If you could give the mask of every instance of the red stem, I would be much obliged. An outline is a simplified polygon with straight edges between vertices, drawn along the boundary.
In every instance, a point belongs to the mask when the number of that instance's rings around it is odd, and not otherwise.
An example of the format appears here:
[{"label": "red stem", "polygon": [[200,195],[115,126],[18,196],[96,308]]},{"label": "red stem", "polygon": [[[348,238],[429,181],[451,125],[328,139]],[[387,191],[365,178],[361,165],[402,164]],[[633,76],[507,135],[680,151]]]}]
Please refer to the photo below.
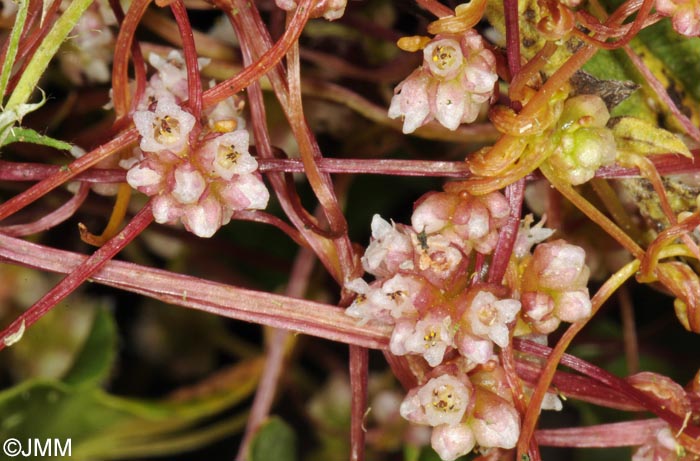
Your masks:
[{"label": "red stem", "polygon": [[506,224],[500,231],[498,241],[494,253],[491,266],[489,270],[489,275],[488,282],[494,284],[500,284],[506,271],[513,249],[519,228],[522,206],[524,198],[525,180],[522,179],[506,187],[505,193],[510,205],[510,215]]},{"label": "red stem", "polygon": [[516,76],[520,70],[521,64],[520,44],[519,33],[519,25],[518,0],[503,0],[503,4],[506,30],[506,51],[509,71],[512,78]]},{"label": "red stem", "polygon": [[[199,69],[197,52],[192,28],[190,24],[185,6],[183,0],[175,0],[170,5],[180,33],[187,72],[188,90],[188,107],[197,120],[201,119],[202,103],[202,87]],[[194,130],[190,135],[191,144],[195,146],[199,130]]]},{"label": "red stem", "polygon": [[12,236],[24,236],[38,233],[51,228],[63,222],[71,217],[84,202],[89,192],[89,183],[81,183],[77,192],[72,198],[55,210],[35,221],[30,223],[13,225],[0,227],[0,232]]},{"label": "red stem", "polygon": [[114,237],[75,267],[66,277],[8,326],[5,330],[0,333],[0,350],[8,346],[9,338],[30,327],[63,299],[78,288],[78,286],[94,275],[98,271],[112,258],[145,229],[153,220],[150,202],[137,214],[127,226]]},{"label": "red stem", "polygon": [[0,220],[4,219],[19,210],[41,197],[50,191],[66,182],[101,161],[119,151],[137,139],[137,133],[135,129],[131,128],[105,144],[74,161],[70,165],[61,167],[54,173],[20,194],[5,202],[0,205]]},{"label": "red stem", "polygon": [[[286,350],[290,333],[284,330],[276,329],[267,329],[266,334],[266,355],[264,368],[256,391],[254,400],[249,414],[245,433],[236,457],[236,461],[245,461],[248,457],[248,447],[257,430],[268,416],[270,412],[285,362]],[[300,298],[306,294],[310,277],[316,258],[310,250],[302,249],[295,259],[294,266],[291,272],[289,282],[285,291],[288,296]]]},{"label": "red stem", "polygon": [[[134,39],[131,46],[132,61],[133,61],[136,83],[136,87],[131,109],[133,111],[140,100],[144,92],[146,84],[146,64],[138,41]],[[119,0],[109,0],[110,7],[111,7],[120,27],[120,29],[125,17],[124,12]]]},{"label": "red stem", "polygon": [[351,345],[349,350],[350,358],[350,380],[352,392],[351,411],[351,435],[350,439],[351,445],[350,461],[364,461],[365,455],[365,431],[363,426],[365,416],[368,406],[368,350],[363,347]]},{"label": "red stem", "polygon": [[[359,326],[356,320],[346,315],[343,308],[306,300],[240,288],[185,275],[120,261],[108,261],[104,267],[89,277],[93,281],[175,305],[191,308],[224,317],[280,328],[331,340],[376,349],[387,349],[391,331],[390,327],[376,324]],[[0,234],[0,260],[48,271],[70,274],[86,260],[87,256],[35,244]]]},{"label": "red stem", "polygon": [[658,430],[666,426],[665,421],[658,419],[646,419],[648,420],[631,421],[598,425],[587,427],[541,430],[534,433],[539,444],[548,446],[601,448],[642,445],[655,435]]},{"label": "red stem", "polygon": [[129,112],[130,105],[129,82],[128,70],[129,64],[129,54],[137,27],[151,0],[134,0],[131,4],[121,25],[115,45],[112,75],[112,99],[118,120],[126,116]]}]

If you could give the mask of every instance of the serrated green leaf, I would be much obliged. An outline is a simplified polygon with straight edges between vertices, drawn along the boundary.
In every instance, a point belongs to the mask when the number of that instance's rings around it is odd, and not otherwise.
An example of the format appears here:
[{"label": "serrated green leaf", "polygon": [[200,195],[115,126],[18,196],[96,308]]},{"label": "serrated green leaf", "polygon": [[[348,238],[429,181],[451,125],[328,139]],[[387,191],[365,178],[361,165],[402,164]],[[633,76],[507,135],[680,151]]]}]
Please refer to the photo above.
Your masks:
[{"label": "serrated green leaf", "polygon": [[281,419],[277,417],[272,417],[265,422],[258,430],[251,443],[248,459],[250,461],[296,461],[297,457],[296,450],[297,446],[296,435],[289,425]]},{"label": "serrated green leaf", "polygon": [[655,124],[633,117],[621,117],[615,121],[612,130],[618,149],[632,153],[642,155],[646,155],[670,153],[677,153],[689,158],[693,157],[686,145],[678,137],[666,130],[659,128]]},{"label": "serrated green leaf", "polygon": [[116,355],[117,337],[115,323],[108,309],[98,309],[94,319],[90,334],[84,343],[71,368],[63,379],[65,383],[76,385],[97,385],[107,378]]},{"label": "serrated green leaf", "polygon": [[15,142],[22,142],[42,145],[61,150],[70,150],[73,146],[68,143],[39,133],[32,129],[19,127],[10,128],[8,135],[3,144],[6,145]]}]

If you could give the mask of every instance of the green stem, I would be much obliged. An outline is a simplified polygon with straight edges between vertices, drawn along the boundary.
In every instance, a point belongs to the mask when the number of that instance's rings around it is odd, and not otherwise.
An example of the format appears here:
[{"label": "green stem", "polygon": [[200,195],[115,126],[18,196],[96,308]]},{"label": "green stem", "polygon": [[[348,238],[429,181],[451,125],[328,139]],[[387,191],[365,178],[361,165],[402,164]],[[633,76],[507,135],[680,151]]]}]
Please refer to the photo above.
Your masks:
[{"label": "green stem", "polygon": [[86,9],[90,6],[93,0],[73,0],[65,11],[58,19],[50,31],[44,39],[24,71],[15,89],[9,99],[6,106],[6,110],[12,110],[27,102],[32,93],[35,89],[39,80],[46,69],[50,61],[56,54],[60,46],[66,38]]},{"label": "green stem", "polygon": [[14,63],[17,53],[22,32],[24,28],[27,16],[29,4],[29,0],[19,0],[19,7],[12,30],[5,58],[0,73],[0,98],[4,97],[5,92]]},{"label": "green stem", "polygon": [[606,232],[626,249],[637,259],[641,260],[645,255],[644,250],[629,236],[605,215],[582,196],[574,190],[572,186],[561,179],[553,169],[546,162],[540,166],[540,170],[550,183],[565,197],[581,211],[593,221],[603,228]]}]

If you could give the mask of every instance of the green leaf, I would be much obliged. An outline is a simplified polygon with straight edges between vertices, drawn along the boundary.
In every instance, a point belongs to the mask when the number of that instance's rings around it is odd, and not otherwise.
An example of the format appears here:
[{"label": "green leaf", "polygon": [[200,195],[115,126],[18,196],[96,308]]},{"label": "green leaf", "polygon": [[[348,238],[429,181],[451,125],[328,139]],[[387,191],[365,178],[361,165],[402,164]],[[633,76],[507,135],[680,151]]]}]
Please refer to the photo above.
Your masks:
[{"label": "green leaf", "polygon": [[689,158],[693,157],[686,145],[677,137],[668,131],[661,128],[652,123],[633,117],[622,117],[611,122],[612,126],[612,130],[618,149],[637,154],[644,155],[671,153],[677,153]]},{"label": "green leaf", "polygon": [[109,311],[103,308],[97,310],[90,334],[84,343],[82,349],[77,355],[71,368],[64,377],[63,381],[69,384],[80,385],[97,385],[107,378],[116,355],[117,336],[115,323]]},{"label": "green leaf", "polygon": [[291,427],[278,417],[272,417],[263,424],[258,430],[251,443],[248,459],[250,461],[295,461],[297,458],[297,449],[296,436]]},{"label": "green leaf", "polygon": [[72,145],[68,143],[39,133],[32,129],[18,127],[10,128],[7,138],[3,142],[4,145],[16,142],[32,143],[46,146],[61,150],[71,150]]},{"label": "green leaf", "polygon": [[7,102],[6,109],[14,110],[27,102],[34,91],[41,77],[63,42],[85,11],[91,4],[93,0],[73,0],[55,22],[29,61]]},{"label": "green leaf", "polygon": [[[118,459],[166,455],[196,448],[215,439],[242,429],[245,424],[245,415],[237,415],[227,420],[206,424],[201,424],[250,396],[256,387],[262,367],[262,360],[255,359],[243,362],[216,377],[215,381],[184,390],[167,400],[148,401],[112,396],[98,387],[86,384],[73,385],[62,382],[36,379],[27,381],[0,393],[0,440],[15,438],[19,440],[55,438],[62,440],[71,439],[72,453],[71,460]],[[109,336],[98,334],[106,325],[95,324],[94,338]]]},{"label": "green leaf", "polygon": [[5,58],[0,71],[0,102],[4,97],[5,92],[15,60],[22,32],[26,21],[29,4],[29,0],[18,0],[19,7],[17,11],[9,40]]},{"label": "green leaf", "polygon": [[670,20],[666,19],[654,25],[644,29],[638,34],[638,38],[663,64],[667,71],[676,78],[695,101],[700,101],[700,80],[698,76],[700,72],[700,38],[682,36],[673,30]]},{"label": "green leaf", "polygon": [[[643,84],[643,81],[634,67],[622,50],[600,50],[596,54],[582,69],[603,80],[633,81],[637,83]],[[611,116],[617,116],[634,115],[635,117],[651,121],[657,121],[657,114],[652,110],[648,103],[648,94],[645,94],[645,89],[637,90],[611,110]]]}]

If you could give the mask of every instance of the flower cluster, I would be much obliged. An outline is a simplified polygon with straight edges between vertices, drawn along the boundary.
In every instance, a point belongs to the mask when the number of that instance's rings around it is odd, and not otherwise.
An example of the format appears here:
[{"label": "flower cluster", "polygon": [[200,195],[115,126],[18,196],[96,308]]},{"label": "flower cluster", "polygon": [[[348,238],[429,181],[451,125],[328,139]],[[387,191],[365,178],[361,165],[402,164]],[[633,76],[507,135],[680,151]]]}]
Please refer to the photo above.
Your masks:
[{"label": "flower cluster", "polygon": [[435,119],[447,128],[454,130],[462,123],[470,123],[476,119],[485,103],[492,97],[495,84],[497,80],[495,55],[484,47],[484,40],[475,30],[471,29],[460,35],[437,35],[423,50],[424,59],[422,65],[397,86],[388,113],[390,118],[403,117],[403,133],[409,133]]},{"label": "flower cluster", "polygon": [[589,270],[585,263],[585,251],[580,247],[569,244],[562,240],[537,245],[532,256],[527,258],[521,265],[522,276],[521,299],[524,316],[536,332],[546,334],[555,330],[562,321],[573,322],[588,318],[591,313],[591,304],[587,286],[589,274]]},{"label": "flower cluster", "polygon": [[[347,0],[321,0],[314,3],[310,16],[313,18],[323,17],[328,20],[331,21],[338,19],[343,16],[347,4]],[[298,4],[297,0],[275,0],[277,7],[286,11],[293,11],[297,8]]]},{"label": "flower cluster", "polygon": [[656,0],[655,6],[658,13],[662,15],[671,17],[672,23],[674,30],[680,34],[691,37],[700,36],[700,6],[696,0]]},{"label": "flower cluster", "polygon": [[111,77],[110,65],[112,60],[115,40],[114,32],[108,27],[116,25],[116,19],[107,2],[95,1],[80,18],[71,32],[71,37],[64,45],[62,51],[58,56],[62,70],[71,81],[76,84],[81,84],[85,78],[89,82],[105,83],[109,81]]},{"label": "flower cluster", "polygon": [[[121,163],[123,167],[128,168],[127,181],[133,187],[153,198],[153,214],[157,223],[174,223],[180,219],[187,230],[201,237],[210,237],[223,225],[229,221],[234,211],[246,209],[263,209],[267,205],[269,194],[257,171],[257,162],[249,153],[249,137],[238,111],[240,104],[235,101],[225,101],[205,113],[206,122],[202,128],[192,114],[179,105],[187,95],[187,79],[183,58],[174,51],[166,59],[152,54],[149,61],[158,71],[150,80],[139,110],[134,113],[133,120],[140,135],[140,144],[136,151],[136,156]],[[192,136],[194,129],[202,130],[193,143]]]},{"label": "flower cluster", "polygon": [[[590,314],[591,306],[586,285],[588,274],[583,249],[559,241],[539,244],[531,254],[531,246],[549,237],[552,232],[539,225],[530,230],[531,217],[522,228],[511,265],[517,276],[508,278],[507,286],[481,282],[486,260],[496,247],[499,229],[505,225],[510,209],[505,197],[497,192],[479,196],[469,195],[458,181],[447,185],[444,192],[426,194],[415,206],[410,226],[387,222],[376,214],[372,221],[372,239],[362,259],[363,268],[377,279],[371,283],[358,279],[347,282],[346,288],[359,294],[346,313],[362,322],[378,322],[393,326],[389,349],[393,354],[423,356],[426,372],[418,378],[420,385],[410,391],[401,406],[401,415],[412,422],[433,427],[431,443],[443,460],[451,460],[469,452],[478,444],[483,449],[510,449],[518,440],[520,419],[496,349],[506,347],[517,323],[519,335],[549,333],[562,321],[576,321]],[[553,409],[561,406],[553,395],[545,405]],[[538,318],[536,309],[549,310]]]}]

